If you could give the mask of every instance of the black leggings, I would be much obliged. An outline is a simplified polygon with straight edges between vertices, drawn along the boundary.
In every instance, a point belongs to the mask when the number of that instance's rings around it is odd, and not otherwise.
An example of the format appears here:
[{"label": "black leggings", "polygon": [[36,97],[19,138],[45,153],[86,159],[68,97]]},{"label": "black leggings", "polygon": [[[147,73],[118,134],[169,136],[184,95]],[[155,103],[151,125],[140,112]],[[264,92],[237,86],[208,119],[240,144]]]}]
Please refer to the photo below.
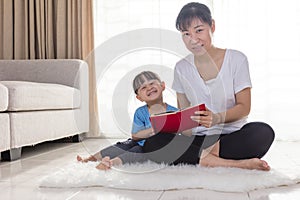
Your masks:
[{"label": "black leggings", "polygon": [[122,161],[123,164],[128,163],[143,162],[147,161],[147,159],[145,155],[143,154],[142,147],[135,141],[131,139],[129,139],[127,140],[122,142],[118,142],[115,144],[107,147],[101,150],[100,153],[102,157],[108,156],[111,158],[119,157]]},{"label": "black leggings", "polygon": [[159,133],[151,137],[146,139],[143,149],[143,151],[148,159],[160,163],[174,164],[174,165],[182,163],[189,164],[198,164],[203,149],[205,149],[219,141],[220,141],[219,157],[226,159],[233,159],[237,160],[242,159],[257,158],[261,158],[266,154],[274,140],[274,131],[268,124],[260,122],[252,122],[243,126],[241,129],[230,134],[203,136],[193,136],[189,137],[181,134],[169,134]]}]

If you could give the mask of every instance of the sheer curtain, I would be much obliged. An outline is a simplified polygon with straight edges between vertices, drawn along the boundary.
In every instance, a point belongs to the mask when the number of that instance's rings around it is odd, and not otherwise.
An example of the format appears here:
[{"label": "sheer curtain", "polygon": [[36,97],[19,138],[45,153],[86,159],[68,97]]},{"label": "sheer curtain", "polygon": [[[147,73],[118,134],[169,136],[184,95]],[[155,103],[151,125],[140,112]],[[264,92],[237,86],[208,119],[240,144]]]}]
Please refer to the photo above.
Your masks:
[{"label": "sheer curtain", "polygon": [[[285,1],[273,0],[260,1],[256,0],[220,0],[216,1],[207,0],[202,2],[209,6],[216,21],[216,30],[214,36],[214,45],[220,47],[237,49],[243,52],[248,56],[253,86],[252,93],[252,109],[248,121],[264,121],[272,125],[277,134],[277,139],[292,140],[300,140],[300,135],[297,130],[297,116],[300,111],[300,91],[300,81],[298,77],[300,73],[300,3],[296,0],[289,0]],[[146,28],[166,29],[175,32],[175,19],[182,6],[191,1],[183,0],[124,0],[116,1],[104,0],[100,1],[94,0],[95,50],[103,48],[102,44],[129,31]],[[114,93],[122,79],[132,77],[127,75],[137,69],[146,69],[150,65],[159,65],[166,66],[172,69],[180,57],[165,51],[147,49],[123,54],[111,61],[109,65],[97,79],[97,87],[99,98],[99,122],[102,135],[106,137],[127,137],[130,133],[130,123],[125,127],[119,123],[116,115],[113,111]],[[132,119],[134,109],[142,104],[136,100],[133,91],[128,98],[123,99],[126,103],[129,118]],[[165,100],[176,106],[175,94],[169,87],[165,93]],[[163,78],[167,79],[167,85],[171,87],[172,77],[155,67],[158,73],[163,74]],[[126,84],[131,84],[131,80],[127,80]]]},{"label": "sheer curtain", "polygon": [[270,123],[273,127],[277,135],[277,139],[290,140],[300,140],[300,134],[298,127],[298,114],[300,111],[300,80],[299,78],[300,72],[300,3],[296,0],[278,1],[280,0],[271,1],[247,0],[245,1],[233,0],[214,1],[214,15],[217,21],[217,28],[215,36],[215,43],[220,46],[230,48],[235,48],[241,50],[248,56],[253,87],[252,92],[252,106],[251,113],[249,117],[249,121],[264,121]]}]

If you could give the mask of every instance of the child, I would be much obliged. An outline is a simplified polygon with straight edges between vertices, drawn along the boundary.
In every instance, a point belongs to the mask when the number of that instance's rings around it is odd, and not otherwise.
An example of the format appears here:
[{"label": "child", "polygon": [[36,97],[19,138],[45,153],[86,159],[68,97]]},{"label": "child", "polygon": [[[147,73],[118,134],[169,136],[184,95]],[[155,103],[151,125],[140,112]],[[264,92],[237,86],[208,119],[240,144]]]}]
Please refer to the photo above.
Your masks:
[{"label": "child", "polygon": [[146,103],[146,105],[140,107],[135,111],[133,123],[132,128],[132,139],[122,142],[118,142],[114,145],[108,147],[85,159],[83,159],[79,156],[77,156],[77,160],[82,162],[95,161],[101,161],[99,165],[96,166],[97,169],[104,170],[110,169],[112,166],[119,165],[126,163],[143,162],[147,160],[142,150],[145,140],[143,139],[154,135],[153,129],[152,129],[149,117],[154,114],[163,112],[168,111],[175,111],[178,109],[165,103],[164,104],[162,92],[165,90],[165,83],[161,81],[158,75],[150,71],[143,71],[134,78],[133,83],[133,88],[137,99],[141,101]]}]

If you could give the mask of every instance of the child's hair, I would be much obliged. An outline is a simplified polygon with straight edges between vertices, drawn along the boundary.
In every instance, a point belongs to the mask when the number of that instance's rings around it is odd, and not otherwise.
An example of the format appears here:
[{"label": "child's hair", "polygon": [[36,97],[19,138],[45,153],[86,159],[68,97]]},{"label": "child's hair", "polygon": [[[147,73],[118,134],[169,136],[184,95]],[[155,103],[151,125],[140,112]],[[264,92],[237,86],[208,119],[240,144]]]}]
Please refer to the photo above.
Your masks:
[{"label": "child's hair", "polygon": [[136,95],[138,90],[140,88],[145,81],[155,80],[159,80],[157,81],[161,82],[161,80],[157,74],[151,71],[144,71],[142,72],[137,75],[136,76],[133,81],[133,89]]},{"label": "child's hair", "polygon": [[212,24],[212,18],[210,10],[207,6],[201,3],[195,2],[191,2],[182,7],[181,11],[180,12],[177,17],[176,22],[176,26],[177,30],[182,31],[187,30],[187,29],[190,25],[193,19],[200,19],[203,23],[207,23],[210,27]]}]

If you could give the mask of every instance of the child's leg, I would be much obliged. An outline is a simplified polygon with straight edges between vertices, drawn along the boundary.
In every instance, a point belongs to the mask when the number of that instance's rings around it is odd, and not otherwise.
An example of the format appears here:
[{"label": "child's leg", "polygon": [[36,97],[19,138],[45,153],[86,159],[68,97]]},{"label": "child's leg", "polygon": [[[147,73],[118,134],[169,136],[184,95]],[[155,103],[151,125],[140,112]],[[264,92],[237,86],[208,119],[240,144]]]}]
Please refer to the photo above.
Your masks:
[{"label": "child's leg", "polygon": [[130,163],[143,162],[147,161],[147,159],[145,155],[144,155],[142,151],[142,147],[138,145],[136,145],[124,153],[112,159],[111,160],[108,156],[103,158],[101,162],[96,167],[97,169],[102,170],[107,170],[111,168],[113,166],[121,165],[125,163]]},{"label": "child's leg", "polygon": [[100,161],[103,159],[101,158],[108,157],[113,158],[118,156],[118,155],[122,154],[128,150],[133,146],[136,145],[136,142],[131,139],[129,139],[123,142],[118,142],[115,144],[107,147],[96,153],[97,154],[92,155],[87,158],[82,158],[82,157],[78,155],[77,157],[77,161],[83,162],[96,161]]},{"label": "child's leg", "polygon": [[117,143],[106,148],[101,150],[100,153],[103,158],[107,156],[111,158],[114,158],[126,152],[134,146],[138,145],[137,144],[134,140],[130,139],[127,140],[123,142],[117,142]]},{"label": "child's leg", "polygon": [[95,153],[94,155],[92,155],[87,158],[82,158],[81,156],[77,155],[77,161],[84,162],[86,162],[93,161],[93,162],[102,160],[102,156],[101,156],[100,152]]},{"label": "child's leg", "polygon": [[128,163],[133,163],[144,162],[148,160],[142,149],[142,147],[137,144],[137,145],[133,147],[126,152],[122,154],[121,153],[118,157],[122,162],[123,164]]},{"label": "child's leg", "polygon": [[102,170],[107,170],[111,168],[112,166],[121,165],[122,165],[122,160],[118,157],[114,157],[116,158],[111,159],[108,157],[104,157],[101,161],[96,167],[97,169]]}]

